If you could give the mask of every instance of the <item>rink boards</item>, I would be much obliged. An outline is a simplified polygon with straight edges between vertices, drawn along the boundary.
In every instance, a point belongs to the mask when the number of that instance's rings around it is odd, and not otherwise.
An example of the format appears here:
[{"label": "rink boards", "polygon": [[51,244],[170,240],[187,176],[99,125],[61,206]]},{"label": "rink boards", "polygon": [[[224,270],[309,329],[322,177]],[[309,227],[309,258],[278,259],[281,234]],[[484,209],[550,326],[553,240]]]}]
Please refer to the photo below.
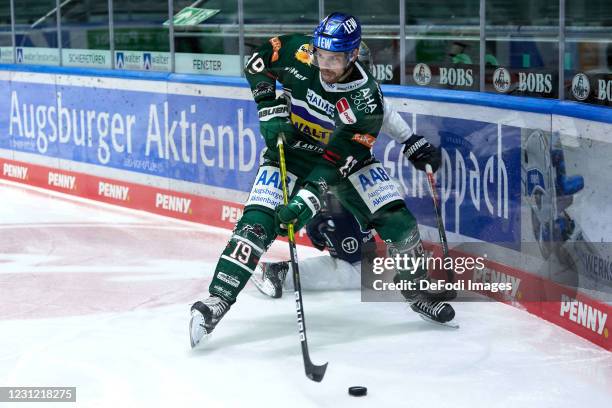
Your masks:
[{"label": "rink boards", "polygon": [[[45,68],[0,66],[0,177],[64,193],[195,222],[230,228],[238,219],[256,173],[264,144],[258,132],[257,110],[244,80],[156,73],[125,73],[57,68]],[[450,240],[490,243],[496,248],[494,260],[487,265],[492,273],[478,277],[484,280],[500,280],[512,276],[520,278],[520,289],[498,300],[511,303],[555,323],[610,351],[609,297],[600,289],[612,286],[612,267],[606,251],[590,255],[578,272],[590,296],[563,289],[542,272],[545,255],[526,251],[526,243],[554,240],[544,234],[542,225],[556,225],[559,214],[569,215],[581,233],[591,241],[609,241],[612,231],[605,218],[610,218],[612,193],[605,175],[610,171],[612,116],[608,109],[561,102],[451,91],[391,86],[382,88],[412,128],[443,149],[443,170],[438,174],[443,216]],[[402,156],[400,147],[383,134],[373,148],[389,175],[398,179],[405,193],[407,203],[420,222],[425,240],[436,242],[435,221],[422,173],[416,172]],[[547,293],[545,301],[533,301],[541,291]]]}]

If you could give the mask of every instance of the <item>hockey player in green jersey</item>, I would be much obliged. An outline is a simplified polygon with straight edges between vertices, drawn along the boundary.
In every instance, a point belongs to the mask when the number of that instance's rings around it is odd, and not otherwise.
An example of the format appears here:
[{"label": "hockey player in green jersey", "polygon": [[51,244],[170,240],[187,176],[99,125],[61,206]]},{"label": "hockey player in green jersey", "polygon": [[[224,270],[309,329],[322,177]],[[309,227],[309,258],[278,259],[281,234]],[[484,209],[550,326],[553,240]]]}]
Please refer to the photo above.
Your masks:
[{"label": "hockey player in green jersey", "polygon": [[[267,148],[242,216],[219,260],[209,289],[210,297],[192,305],[190,326],[191,346],[195,346],[212,331],[234,302],[254,271],[260,259],[278,235],[287,235],[287,224],[292,223],[297,232],[321,209],[320,196],[329,189],[353,215],[364,228],[375,229],[395,252],[416,257],[422,255],[423,251],[416,220],[406,207],[398,185],[373,156],[371,149],[381,128],[384,113],[382,93],[376,81],[358,60],[358,51],[361,39],[361,29],[358,18],[335,12],[321,21],[312,37],[296,34],[272,38],[255,52],[246,65],[245,73],[257,105],[261,133],[265,140]],[[404,153],[418,169],[439,161],[439,152],[422,137],[414,135],[405,142]],[[280,134],[284,138],[290,199],[288,205],[282,205],[283,200],[276,142]],[[425,269],[398,270],[396,281],[419,281],[428,277]],[[442,304],[436,312],[436,317],[441,323],[452,320],[455,312],[449,304]],[[425,301],[426,294],[418,291],[402,291],[408,302]],[[276,80],[283,84],[283,95],[276,97]]]}]

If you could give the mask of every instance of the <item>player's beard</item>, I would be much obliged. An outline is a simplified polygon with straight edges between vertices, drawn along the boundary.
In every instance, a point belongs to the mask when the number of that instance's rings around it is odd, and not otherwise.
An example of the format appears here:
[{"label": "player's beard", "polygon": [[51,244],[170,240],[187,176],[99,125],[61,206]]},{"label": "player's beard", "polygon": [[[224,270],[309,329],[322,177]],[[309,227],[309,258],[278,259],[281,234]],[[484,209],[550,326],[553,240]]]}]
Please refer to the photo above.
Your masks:
[{"label": "player's beard", "polygon": [[320,69],[321,77],[326,83],[331,85],[342,81],[348,77],[353,69],[352,65],[342,72],[339,72],[335,70],[324,69]]},{"label": "player's beard", "polygon": [[344,73],[342,72],[338,72],[334,70],[326,69],[320,69],[321,77],[323,81],[329,84],[333,84],[337,82]]}]

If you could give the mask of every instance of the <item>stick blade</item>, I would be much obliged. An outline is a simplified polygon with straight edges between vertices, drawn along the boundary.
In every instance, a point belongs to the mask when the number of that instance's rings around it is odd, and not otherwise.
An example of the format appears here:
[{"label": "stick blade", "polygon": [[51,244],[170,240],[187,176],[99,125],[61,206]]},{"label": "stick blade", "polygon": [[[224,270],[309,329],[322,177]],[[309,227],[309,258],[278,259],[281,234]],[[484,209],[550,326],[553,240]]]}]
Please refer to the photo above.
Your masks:
[{"label": "stick blade", "polygon": [[305,366],[305,368],[306,376],[313,381],[317,382],[321,382],[325,374],[328,363],[324,363],[323,365],[315,365],[311,363]]}]

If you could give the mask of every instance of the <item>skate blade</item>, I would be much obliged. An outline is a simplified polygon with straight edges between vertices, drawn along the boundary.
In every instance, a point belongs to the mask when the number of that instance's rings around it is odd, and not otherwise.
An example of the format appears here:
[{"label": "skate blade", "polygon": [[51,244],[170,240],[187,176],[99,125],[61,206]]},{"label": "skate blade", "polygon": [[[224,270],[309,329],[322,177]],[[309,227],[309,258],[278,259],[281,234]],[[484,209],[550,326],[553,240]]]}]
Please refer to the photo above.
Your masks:
[{"label": "skate blade", "polygon": [[200,312],[193,310],[192,313],[192,317],[190,321],[190,340],[191,348],[193,349],[202,344],[206,343],[211,337],[212,333],[208,333],[204,327],[204,318]]},{"label": "skate blade", "polygon": [[251,279],[254,284],[259,291],[263,294],[268,297],[274,298],[278,298],[275,295],[275,290],[273,286],[269,285],[266,284],[263,280],[258,277],[254,276],[251,276]]},{"label": "skate blade", "polygon": [[434,320],[426,316],[417,313],[420,318],[427,322],[432,323],[437,325],[454,329],[458,329],[460,328],[459,324],[453,322],[453,321],[442,323]]}]

